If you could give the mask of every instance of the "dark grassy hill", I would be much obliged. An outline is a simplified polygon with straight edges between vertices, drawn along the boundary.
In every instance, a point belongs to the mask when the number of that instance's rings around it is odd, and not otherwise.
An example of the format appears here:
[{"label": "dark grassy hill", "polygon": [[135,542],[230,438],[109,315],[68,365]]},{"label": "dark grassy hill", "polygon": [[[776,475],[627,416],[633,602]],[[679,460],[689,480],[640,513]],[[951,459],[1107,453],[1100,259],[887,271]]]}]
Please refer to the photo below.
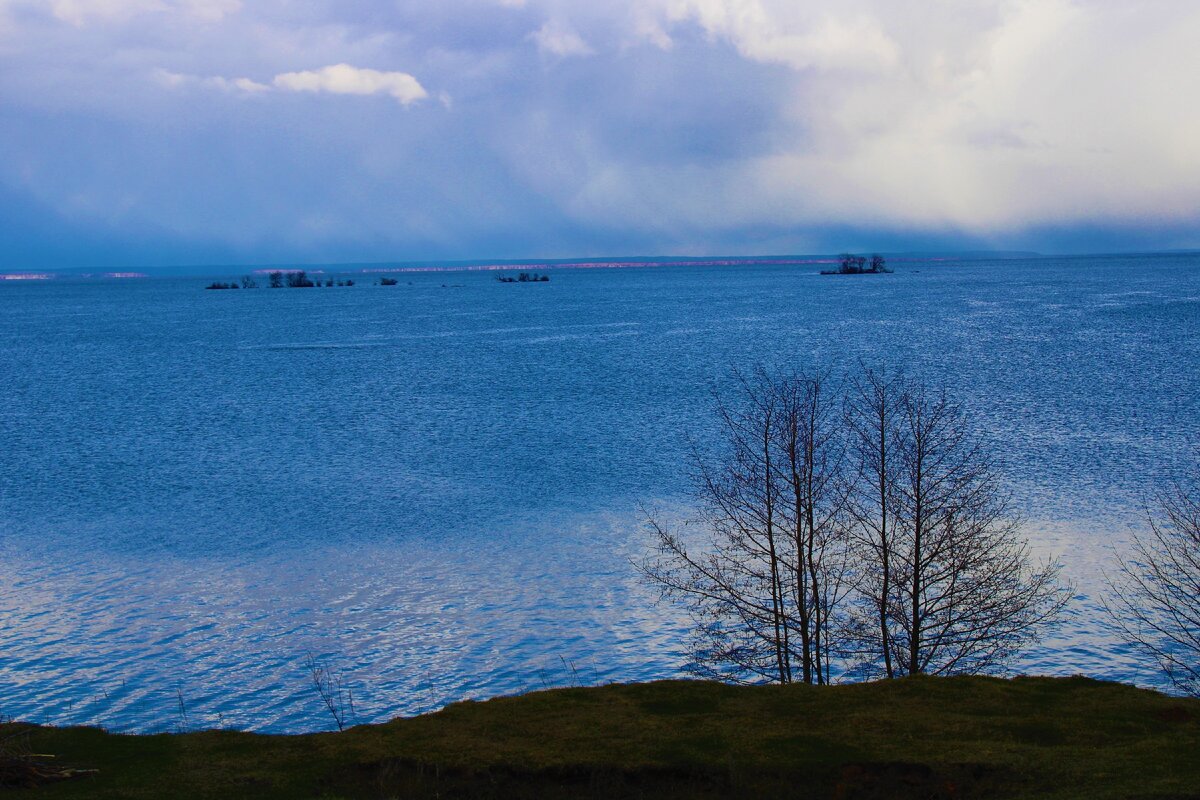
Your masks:
[{"label": "dark grassy hill", "polygon": [[545,691],[519,697],[456,704],[434,714],[335,733],[275,736],[219,731],[143,736],[114,735],[95,729],[34,729],[27,740],[31,752],[57,755],[54,762],[99,769],[98,775],[11,792],[13,798],[458,798],[766,797],[809,798],[1114,798],[1200,800],[1200,700],[1174,698],[1126,686],[1083,679],[921,678],[834,687],[735,687],[703,682],[665,682]]}]

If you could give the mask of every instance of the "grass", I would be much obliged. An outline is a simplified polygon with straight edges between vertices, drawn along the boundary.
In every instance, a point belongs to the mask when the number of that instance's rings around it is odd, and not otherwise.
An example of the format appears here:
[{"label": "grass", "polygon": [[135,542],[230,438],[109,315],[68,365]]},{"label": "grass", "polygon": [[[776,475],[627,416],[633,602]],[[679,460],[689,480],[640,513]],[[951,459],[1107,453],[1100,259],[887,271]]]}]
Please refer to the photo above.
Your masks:
[{"label": "grass", "polygon": [[920,678],[833,687],[735,687],[706,682],[676,681],[544,691],[517,697],[454,704],[437,713],[332,733],[280,736],[218,731],[140,736],[109,734],[94,728],[37,728],[29,735],[32,752],[57,754],[66,764],[99,769],[99,775],[10,793],[13,798],[468,798],[752,797],[823,798],[1113,798],[1147,800],[1200,800],[1200,702],[1083,678],[960,678]]}]

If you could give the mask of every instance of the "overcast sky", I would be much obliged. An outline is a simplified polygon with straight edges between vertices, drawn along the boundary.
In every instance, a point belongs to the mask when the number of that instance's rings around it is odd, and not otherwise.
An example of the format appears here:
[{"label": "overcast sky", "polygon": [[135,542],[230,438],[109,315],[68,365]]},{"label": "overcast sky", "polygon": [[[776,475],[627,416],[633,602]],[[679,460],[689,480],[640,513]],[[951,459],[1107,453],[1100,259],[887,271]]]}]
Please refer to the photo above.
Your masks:
[{"label": "overcast sky", "polygon": [[773,254],[873,250],[998,248],[1082,252],[1200,247],[1200,4],[1192,0],[602,0],[320,1],[248,0],[0,0],[0,268],[670,254]]}]

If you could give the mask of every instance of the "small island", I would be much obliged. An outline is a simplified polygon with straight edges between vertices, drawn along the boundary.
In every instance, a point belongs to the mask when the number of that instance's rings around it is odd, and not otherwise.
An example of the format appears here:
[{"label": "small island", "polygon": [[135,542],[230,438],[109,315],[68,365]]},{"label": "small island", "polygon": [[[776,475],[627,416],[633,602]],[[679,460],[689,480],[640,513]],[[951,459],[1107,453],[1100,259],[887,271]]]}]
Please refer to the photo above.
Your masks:
[{"label": "small island", "polygon": [[887,267],[885,259],[879,254],[872,255],[868,264],[867,258],[846,253],[839,256],[839,268],[835,270],[822,270],[820,274],[827,275],[885,274],[894,272]]},{"label": "small island", "polygon": [[[307,272],[302,270],[295,270],[289,271],[277,270],[268,274],[270,288],[302,288],[325,287],[351,287],[355,285],[354,279],[335,279],[331,277],[313,279],[309,277]],[[253,276],[247,275],[240,278],[240,284],[237,280],[227,282],[215,281],[204,288],[210,290],[239,289],[255,289],[260,287],[257,281]]]},{"label": "small island", "polygon": [[204,288],[211,290],[236,289],[243,288],[258,288],[258,283],[251,275],[245,275],[240,280],[240,285],[237,280],[233,280],[226,282],[215,281]]},{"label": "small island", "polygon": [[510,276],[503,274],[497,275],[496,281],[503,283],[531,283],[548,282],[551,278],[547,275],[540,275],[536,273],[521,272],[515,277]]}]

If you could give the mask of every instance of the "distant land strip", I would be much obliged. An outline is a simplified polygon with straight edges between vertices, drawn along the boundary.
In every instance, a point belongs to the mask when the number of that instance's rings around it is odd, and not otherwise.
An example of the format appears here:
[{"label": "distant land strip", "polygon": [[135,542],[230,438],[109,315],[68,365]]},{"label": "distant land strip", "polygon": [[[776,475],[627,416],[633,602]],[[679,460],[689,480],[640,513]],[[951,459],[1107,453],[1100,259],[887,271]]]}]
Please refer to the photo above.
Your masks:
[{"label": "distant land strip", "polygon": [[[579,259],[558,261],[551,259],[502,260],[479,262],[362,262],[291,264],[166,265],[140,268],[146,271],[123,271],[36,269],[0,271],[0,281],[43,281],[61,278],[120,279],[159,277],[188,277],[238,273],[260,275],[274,273],[351,274],[466,272],[475,271],[647,268],[669,266],[734,266],[775,265],[785,266],[838,264],[840,258],[835,255],[805,255],[801,256],[644,257]],[[925,263],[983,259],[1039,258],[1040,254],[1015,251],[940,253],[883,253],[890,263]]]},{"label": "distant land strip", "polygon": [[769,264],[790,265],[836,263],[836,259],[831,260],[801,259],[788,260],[764,258],[760,259],[732,259],[728,259],[640,261],[584,261],[568,262],[466,265],[383,267],[361,269],[363,273],[397,272],[483,271],[537,269],[587,269],[632,268],[663,266],[728,266]]}]

